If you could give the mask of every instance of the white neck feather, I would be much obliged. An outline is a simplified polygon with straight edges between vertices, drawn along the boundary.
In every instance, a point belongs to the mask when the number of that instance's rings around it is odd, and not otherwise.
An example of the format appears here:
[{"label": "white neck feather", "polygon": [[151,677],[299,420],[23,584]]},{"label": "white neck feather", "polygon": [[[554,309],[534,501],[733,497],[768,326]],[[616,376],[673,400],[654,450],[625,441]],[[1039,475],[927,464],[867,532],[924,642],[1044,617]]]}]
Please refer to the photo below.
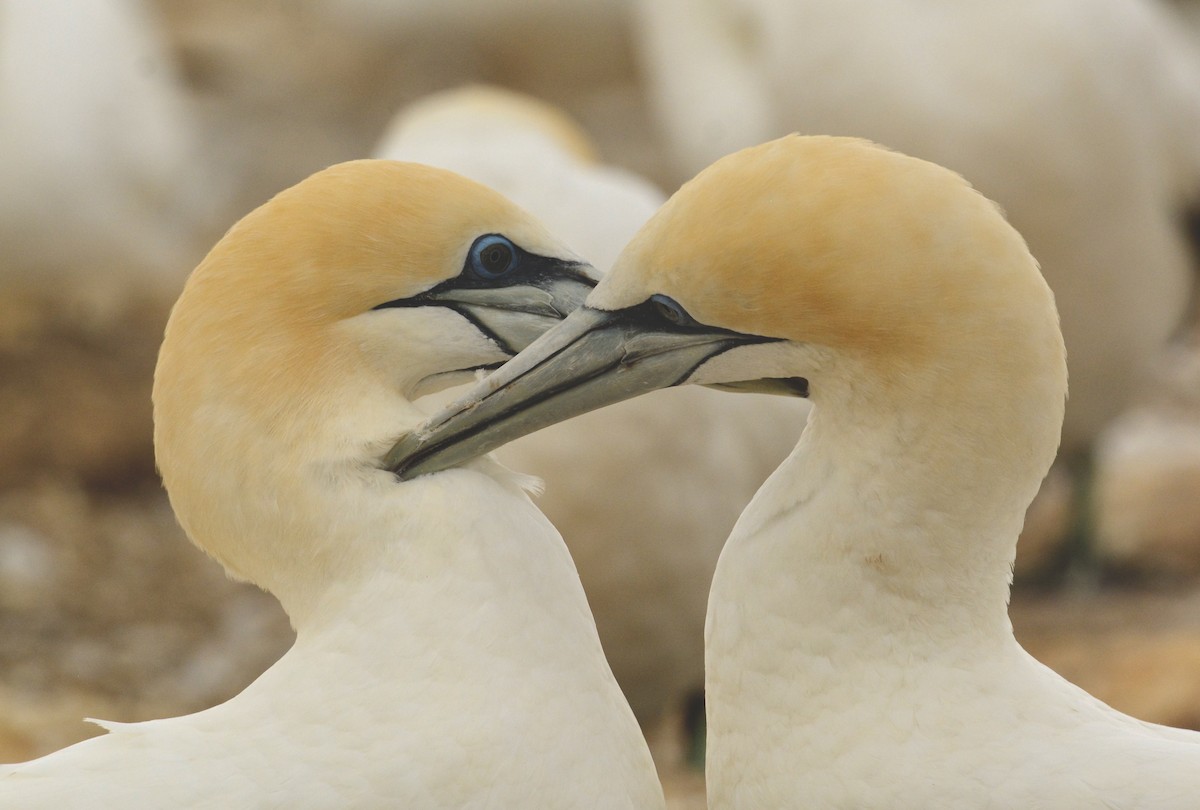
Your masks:
[{"label": "white neck feather", "polygon": [[830,691],[845,694],[857,677],[870,690],[879,689],[879,665],[902,653],[906,660],[955,665],[1013,645],[1006,609],[1015,544],[1026,508],[1053,458],[1062,411],[1062,369],[1029,379],[1021,391],[1007,390],[1002,371],[941,368],[923,378],[908,374],[901,385],[879,383],[878,369],[853,367],[845,360],[822,369],[824,384],[813,382],[814,409],[799,445],[756,495],[736,526],[721,556],[710,595],[706,645],[710,716],[717,737],[726,732],[721,723],[754,723],[753,705],[772,705],[800,729],[818,712],[840,710]]}]

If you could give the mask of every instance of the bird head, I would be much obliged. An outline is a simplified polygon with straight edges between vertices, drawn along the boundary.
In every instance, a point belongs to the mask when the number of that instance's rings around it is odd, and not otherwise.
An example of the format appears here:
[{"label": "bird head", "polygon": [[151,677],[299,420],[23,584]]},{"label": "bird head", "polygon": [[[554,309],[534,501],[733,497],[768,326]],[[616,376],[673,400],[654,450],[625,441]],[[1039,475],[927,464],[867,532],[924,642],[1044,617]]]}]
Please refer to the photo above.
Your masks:
[{"label": "bird head", "polygon": [[453,173],[416,164],[387,161],[357,161],[333,166],[284,191],[234,225],[191,275],[170,317],[158,361],[153,392],[157,462],[179,518],[191,537],[240,577],[260,581],[279,556],[270,535],[281,544],[289,522],[281,519],[283,500],[304,498],[284,491],[294,483],[321,478],[338,481],[352,470],[379,472],[371,456],[420,417],[408,401],[507,359],[579,304],[594,284],[593,270],[555,241],[534,219],[499,194]]}]

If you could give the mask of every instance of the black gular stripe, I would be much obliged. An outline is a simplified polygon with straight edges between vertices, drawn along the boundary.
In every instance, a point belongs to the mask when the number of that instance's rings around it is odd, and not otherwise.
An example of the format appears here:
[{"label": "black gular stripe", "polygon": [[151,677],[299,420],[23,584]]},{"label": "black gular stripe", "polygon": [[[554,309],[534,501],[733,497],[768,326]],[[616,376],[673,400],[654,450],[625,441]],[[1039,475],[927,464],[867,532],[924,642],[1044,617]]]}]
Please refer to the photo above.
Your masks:
[{"label": "black gular stripe", "polygon": [[[729,342],[717,343],[713,352],[688,368],[668,387],[680,385],[701,366],[713,358],[737,346],[782,342],[782,338],[753,335],[717,327],[708,326],[695,320],[673,300],[660,296],[654,296],[646,301],[624,311],[623,322],[647,331],[682,334],[701,333],[708,335],[729,335]],[[805,398],[809,397],[809,381],[802,377],[767,378],[762,381],[773,383],[779,390],[772,393],[790,392],[794,396]],[[655,299],[669,303],[672,309],[683,316],[685,323],[679,323],[664,316],[662,306],[656,303]]]},{"label": "black gular stripe", "polygon": [[[458,306],[448,301],[433,301],[428,304],[437,304],[451,309],[471,324],[488,339],[495,343],[509,355],[515,355],[518,351],[511,346],[465,307]],[[386,303],[375,309],[389,307]]]},{"label": "black gular stripe", "polygon": [[[469,249],[460,274],[414,296],[392,300],[375,306],[373,310],[435,306],[452,311],[468,322],[481,334],[508,354],[515,355],[521,346],[512,345],[498,324],[488,325],[484,310],[493,309],[561,319],[569,313],[560,299],[564,282],[589,290],[596,282],[582,269],[588,265],[577,261],[538,255],[522,249],[500,234],[486,234],[477,238]],[[496,245],[503,245],[510,260],[502,271],[493,273],[481,264],[480,252]],[[505,301],[501,290],[512,290],[515,297]],[[570,303],[570,309],[578,304],[578,299]],[[497,300],[488,300],[494,294]]]},{"label": "black gular stripe", "polygon": [[622,311],[621,316],[622,325],[627,324],[637,331],[682,334],[703,334],[708,336],[727,335],[729,339],[723,342],[714,342],[714,350],[696,363],[686,368],[680,376],[666,387],[678,386],[693,374],[701,365],[731,349],[739,346],[780,342],[784,339],[758,335],[752,335],[719,327],[710,326],[694,320],[687,316],[688,322],[680,324],[666,319],[652,298]]}]

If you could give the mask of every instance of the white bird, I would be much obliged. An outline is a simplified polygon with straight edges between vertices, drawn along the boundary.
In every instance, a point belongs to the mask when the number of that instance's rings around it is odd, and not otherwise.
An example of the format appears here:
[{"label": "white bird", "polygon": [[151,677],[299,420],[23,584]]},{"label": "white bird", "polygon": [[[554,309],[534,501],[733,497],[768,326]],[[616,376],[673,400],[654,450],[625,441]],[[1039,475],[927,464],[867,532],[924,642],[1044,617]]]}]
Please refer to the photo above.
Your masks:
[{"label": "white bird", "polygon": [[813,413],[797,447],[751,501],[726,544],[713,582],[706,630],[707,784],[712,808],[859,807],[886,808],[1193,808],[1200,793],[1200,734],[1143,723],[1107,707],[1034,660],[1014,640],[1006,608],[1016,541],[1025,512],[1057,452],[1067,386],[1065,352],[1052,296],[1023,240],[990,201],[949,170],[854,139],[791,136],[721,159],[680,190],[644,227],[582,307],[474,389],[472,394],[403,441],[387,457],[408,476],[447,465],[546,423],[659,386],[683,383],[789,390],[811,397]]},{"label": "white bird", "polygon": [[196,171],[195,123],[155,14],[140,0],[109,0],[81,3],[70,0],[0,0],[0,167],[0,267],[6,283],[41,290],[82,292],[84,298],[106,295],[109,288],[154,285],[172,297],[205,246],[196,243],[195,223],[211,213],[215,188],[210,175]]},{"label": "white bird", "polygon": [[600,270],[607,270],[628,240],[665,200],[665,195],[646,180],[628,171],[599,163],[597,151],[586,132],[560,109],[533,97],[491,86],[473,85],[428,96],[398,112],[375,150],[373,157],[417,162],[449,169],[495,189],[539,218],[549,230]]},{"label": "white bird", "polygon": [[[795,442],[807,410],[803,402],[780,398],[733,398],[693,387],[641,398],[598,411],[513,442],[498,455],[503,463],[551,482],[537,504],[561,532],[578,567],[610,664],[642,725],[650,731],[703,682],[703,626],[709,586],[720,550],[742,507]],[[478,85],[430,96],[399,113],[375,155],[426,163],[455,171],[497,190],[539,218],[562,241],[601,270],[607,270],[626,243],[666,199],[658,189],[634,174],[599,163],[587,134],[560,110],[530,96]],[[647,488],[644,476],[652,477],[656,485]]]},{"label": "white bird", "polygon": [[652,100],[682,177],[688,177],[726,153],[792,132],[865,137],[960,172],[1000,205],[1027,239],[1057,297],[1066,342],[1072,358],[1072,393],[1064,428],[1064,447],[1079,451],[1127,404],[1184,313],[1192,258],[1183,227],[1183,210],[1200,196],[1200,64],[1192,44],[1157,4],[1148,0],[1029,0],[948,4],[939,0],[848,0],[832,3],[816,0],[642,0],[637,4],[642,56]]},{"label": "white bird", "polygon": [[496,193],[447,171],[391,161],[359,161],[332,167],[283,192],[236,224],[192,274],[167,326],[154,387],[156,457],[174,508],[189,537],[234,575],[277,595],[298,633],[294,647],[237,697],[194,715],[131,724],[102,723],[109,733],[28,763],[0,769],[0,806],[30,808],[98,807],[227,808],[461,807],[654,808],[663,801],[646,743],[607,665],[574,565],[559,535],[522,492],[522,479],[491,463],[404,485],[377,463],[392,438],[422,418],[413,397],[508,357],[577,304],[591,284],[589,270],[524,212]]}]

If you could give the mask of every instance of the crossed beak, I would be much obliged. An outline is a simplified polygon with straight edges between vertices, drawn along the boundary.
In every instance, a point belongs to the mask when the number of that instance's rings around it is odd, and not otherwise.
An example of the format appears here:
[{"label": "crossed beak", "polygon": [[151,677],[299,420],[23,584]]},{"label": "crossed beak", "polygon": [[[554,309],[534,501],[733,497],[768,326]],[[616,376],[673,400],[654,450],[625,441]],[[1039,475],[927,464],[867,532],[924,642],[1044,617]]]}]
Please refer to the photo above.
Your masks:
[{"label": "crossed beak", "polygon": [[[404,480],[459,465],[521,436],[588,411],[657,389],[684,383],[698,367],[711,358],[737,346],[778,340],[695,324],[680,326],[662,320],[649,302],[619,310],[602,310],[583,305],[448,407],[399,440],[384,458],[385,467]],[[805,395],[798,380],[743,381],[728,385],[736,389]]]}]

